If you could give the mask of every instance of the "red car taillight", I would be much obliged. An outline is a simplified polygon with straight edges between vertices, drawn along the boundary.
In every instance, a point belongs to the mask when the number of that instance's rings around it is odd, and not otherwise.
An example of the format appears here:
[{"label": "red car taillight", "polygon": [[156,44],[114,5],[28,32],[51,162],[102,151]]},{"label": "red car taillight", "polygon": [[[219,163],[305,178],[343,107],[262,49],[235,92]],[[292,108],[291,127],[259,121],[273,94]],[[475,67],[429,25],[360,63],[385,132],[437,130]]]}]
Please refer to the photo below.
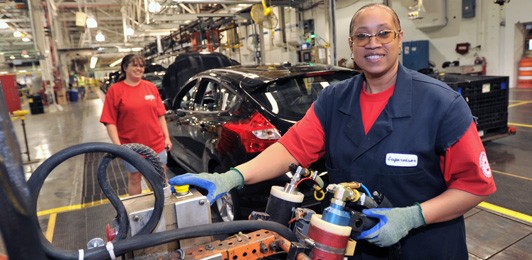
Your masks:
[{"label": "red car taillight", "polygon": [[247,153],[254,153],[261,152],[269,146],[277,141],[281,136],[277,129],[264,117],[260,113],[256,112],[248,119],[245,119],[235,123],[226,123],[223,127],[228,130],[235,132],[239,137]]}]

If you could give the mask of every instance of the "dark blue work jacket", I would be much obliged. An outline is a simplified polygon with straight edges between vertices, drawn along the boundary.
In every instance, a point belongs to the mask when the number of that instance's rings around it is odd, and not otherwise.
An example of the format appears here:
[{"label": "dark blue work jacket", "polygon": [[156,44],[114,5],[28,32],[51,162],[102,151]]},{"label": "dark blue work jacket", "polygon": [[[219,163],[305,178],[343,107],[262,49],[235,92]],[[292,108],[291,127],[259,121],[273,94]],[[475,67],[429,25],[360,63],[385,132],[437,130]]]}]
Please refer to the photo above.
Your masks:
[{"label": "dark blue work jacket", "polygon": [[[324,129],[326,142],[326,165],[331,183],[354,181],[361,182],[372,191],[379,191],[386,196],[395,207],[409,206],[423,202],[437,196],[447,189],[440,166],[440,156],[465,133],[473,121],[473,117],[467,104],[461,96],[444,83],[399,65],[395,89],[386,106],[366,136],[362,121],[360,105],[360,94],[364,79],[362,74],[326,88],[320,95],[314,106],[315,112]],[[404,259],[467,259],[467,254],[464,221],[461,217],[447,222],[429,225],[412,230],[407,236],[400,241]],[[387,258],[388,251],[359,240],[355,252],[360,259]]]}]

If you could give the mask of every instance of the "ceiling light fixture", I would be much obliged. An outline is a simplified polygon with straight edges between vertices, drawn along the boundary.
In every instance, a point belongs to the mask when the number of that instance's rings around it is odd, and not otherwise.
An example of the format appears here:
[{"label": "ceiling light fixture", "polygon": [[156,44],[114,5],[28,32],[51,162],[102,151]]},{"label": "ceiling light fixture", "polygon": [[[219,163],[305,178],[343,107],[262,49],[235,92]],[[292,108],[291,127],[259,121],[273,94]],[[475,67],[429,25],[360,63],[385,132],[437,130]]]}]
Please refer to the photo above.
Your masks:
[{"label": "ceiling light fixture", "polygon": [[97,21],[92,17],[88,17],[86,21],[87,28],[97,28],[98,26]]},{"label": "ceiling light fixture", "polygon": [[11,60],[15,59],[15,56],[12,55],[11,54],[10,59],[13,59]]},{"label": "ceiling light fixture", "polygon": [[27,37],[23,37],[22,40],[24,42],[28,42],[31,40]]},{"label": "ceiling light fixture", "polygon": [[6,22],[2,21],[0,21],[0,29],[5,29],[9,28],[9,26]]},{"label": "ceiling light fixture", "polygon": [[100,31],[98,31],[95,37],[96,41],[101,42],[105,41],[105,35]]},{"label": "ceiling light fixture", "polygon": [[119,59],[110,64],[109,67],[114,67],[120,63],[122,62],[122,58]]},{"label": "ceiling light fixture", "polygon": [[21,37],[22,37],[22,33],[19,31],[17,30],[13,32],[13,36],[18,38]]},{"label": "ceiling light fixture", "polygon": [[94,69],[97,63],[98,59],[98,57],[94,56],[92,56],[90,62],[90,68],[93,69]]},{"label": "ceiling light fixture", "polygon": [[161,4],[156,1],[157,0],[150,0],[149,4],[148,5],[148,11],[152,13],[157,13],[161,11]]},{"label": "ceiling light fixture", "polygon": [[134,30],[133,28],[127,27],[126,27],[125,31],[125,35],[128,36],[133,36],[135,31]]}]

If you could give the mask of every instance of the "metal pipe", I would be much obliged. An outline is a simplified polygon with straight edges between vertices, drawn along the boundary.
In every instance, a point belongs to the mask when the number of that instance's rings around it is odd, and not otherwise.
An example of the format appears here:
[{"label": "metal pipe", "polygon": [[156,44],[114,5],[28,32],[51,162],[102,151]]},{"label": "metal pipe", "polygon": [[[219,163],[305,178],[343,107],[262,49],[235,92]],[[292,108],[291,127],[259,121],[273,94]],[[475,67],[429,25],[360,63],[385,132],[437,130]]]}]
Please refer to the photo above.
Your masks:
[{"label": "metal pipe", "polygon": [[335,7],[335,0],[330,0],[329,3],[330,29],[329,27],[330,33],[330,39],[332,51],[331,49],[332,60],[331,63],[333,65],[337,65],[337,58],[336,37],[336,28]]},{"label": "metal pipe", "polygon": [[283,48],[285,48],[286,50],[287,45],[286,47],[287,40],[286,31],[285,8],[283,7],[279,7],[280,12],[279,17],[280,17],[280,21],[282,37]]},{"label": "metal pipe", "polygon": [[[34,48],[37,50],[39,50],[36,41],[35,28],[33,18],[32,9],[32,0],[29,0],[28,9],[30,20],[31,27],[33,39]],[[49,29],[51,29],[50,27]]]},{"label": "metal pipe", "polygon": [[149,8],[148,0],[144,0],[144,5],[145,9],[144,7],[145,13],[145,23],[148,24],[150,23],[150,19]]},{"label": "metal pipe", "polygon": [[123,30],[124,44],[127,43],[127,27],[126,18],[125,9],[123,6],[121,9],[122,18]]},{"label": "metal pipe", "polygon": [[113,7],[119,7],[123,5],[119,4],[116,4],[105,2],[97,2],[93,3],[64,3],[58,4],[58,6],[57,7],[61,9],[78,9],[82,7],[85,8],[94,8]]}]

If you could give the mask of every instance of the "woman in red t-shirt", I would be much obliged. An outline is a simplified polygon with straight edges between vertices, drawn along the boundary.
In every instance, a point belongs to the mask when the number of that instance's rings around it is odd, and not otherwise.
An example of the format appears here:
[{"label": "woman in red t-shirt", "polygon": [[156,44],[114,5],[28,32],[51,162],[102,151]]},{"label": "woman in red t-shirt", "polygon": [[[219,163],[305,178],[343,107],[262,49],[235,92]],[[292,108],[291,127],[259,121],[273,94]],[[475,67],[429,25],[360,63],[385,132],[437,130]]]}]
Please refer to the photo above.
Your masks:
[{"label": "woman in red t-shirt", "polygon": [[[104,123],[112,143],[116,144],[139,143],[147,146],[153,149],[160,157],[166,172],[166,151],[171,149],[172,145],[170,140],[166,121],[164,116],[166,111],[156,87],[153,83],[142,79],[145,65],[143,57],[136,54],[130,54],[123,57],[121,65],[122,79],[110,87],[106,95],[100,122]],[[142,176],[136,169],[126,162],[125,167],[129,173],[128,186],[128,193],[132,195],[141,193],[141,182]]]}]

